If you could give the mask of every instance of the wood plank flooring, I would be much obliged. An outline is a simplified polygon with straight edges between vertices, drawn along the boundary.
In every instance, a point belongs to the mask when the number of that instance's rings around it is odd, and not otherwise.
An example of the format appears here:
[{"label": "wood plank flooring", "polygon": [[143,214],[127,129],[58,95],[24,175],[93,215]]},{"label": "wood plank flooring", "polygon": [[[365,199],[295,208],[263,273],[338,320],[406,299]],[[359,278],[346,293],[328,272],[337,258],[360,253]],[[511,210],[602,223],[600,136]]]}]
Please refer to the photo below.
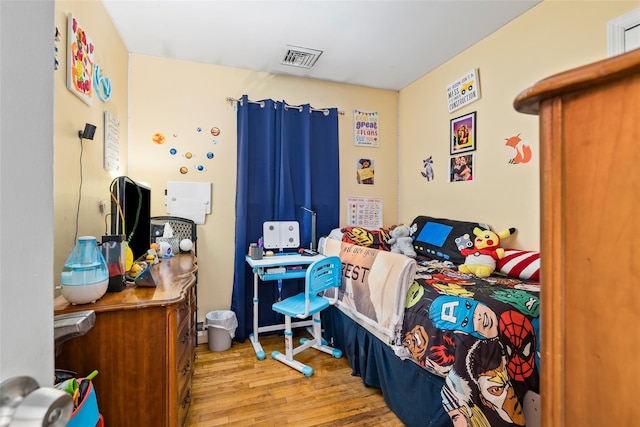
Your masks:
[{"label": "wood plank flooring", "polygon": [[402,422],[387,407],[379,389],[365,387],[360,377],[351,375],[351,370],[345,357],[336,359],[327,354],[311,349],[303,351],[295,357],[315,370],[310,378],[271,358],[270,353],[275,350],[284,351],[284,337],[276,335],[259,337],[267,356],[265,360],[259,361],[248,339],[243,343],[234,342],[229,350],[218,352],[209,351],[207,343],[198,345],[192,388],[192,400],[187,427],[229,426],[298,426],[302,427],[321,426],[403,426]]}]

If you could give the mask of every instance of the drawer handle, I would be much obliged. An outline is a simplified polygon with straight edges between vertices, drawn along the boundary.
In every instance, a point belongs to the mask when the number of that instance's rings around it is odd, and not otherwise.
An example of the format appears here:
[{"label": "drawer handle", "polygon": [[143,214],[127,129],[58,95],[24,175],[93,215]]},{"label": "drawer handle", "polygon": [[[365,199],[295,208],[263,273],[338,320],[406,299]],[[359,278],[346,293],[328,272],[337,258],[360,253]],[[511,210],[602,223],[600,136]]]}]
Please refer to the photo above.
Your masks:
[{"label": "drawer handle", "polygon": [[181,342],[181,344],[182,344],[186,343],[189,339],[190,338],[190,334],[191,333],[187,332],[183,335]]},{"label": "drawer handle", "polygon": [[188,390],[182,405],[182,408],[187,408],[185,407],[191,403],[190,389]]},{"label": "drawer handle", "polygon": [[187,374],[187,372],[191,371],[191,362],[190,359],[184,367],[182,371],[183,376]]}]

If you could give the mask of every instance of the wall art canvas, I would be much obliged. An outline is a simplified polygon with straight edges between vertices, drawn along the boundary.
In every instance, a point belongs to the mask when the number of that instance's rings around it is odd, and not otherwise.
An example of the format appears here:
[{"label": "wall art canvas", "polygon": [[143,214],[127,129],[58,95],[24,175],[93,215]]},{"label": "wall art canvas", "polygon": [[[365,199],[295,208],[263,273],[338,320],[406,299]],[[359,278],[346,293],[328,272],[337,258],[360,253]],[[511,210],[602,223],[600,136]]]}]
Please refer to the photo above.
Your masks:
[{"label": "wall art canvas", "polygon": [[378,112],[363,111],[356,109],[354,111],[354,128],[355,146],[360,146],[379,147]]},{"label": "wall art canvas", "polygon": [[70,13],[68,16],[68,34],[67,38],[68,50],[68,61],[67,84],[68,89],[75,94],[88,105],[92,105],[93,91],[94,53],[95,47],[91,39],[75,17]]}]

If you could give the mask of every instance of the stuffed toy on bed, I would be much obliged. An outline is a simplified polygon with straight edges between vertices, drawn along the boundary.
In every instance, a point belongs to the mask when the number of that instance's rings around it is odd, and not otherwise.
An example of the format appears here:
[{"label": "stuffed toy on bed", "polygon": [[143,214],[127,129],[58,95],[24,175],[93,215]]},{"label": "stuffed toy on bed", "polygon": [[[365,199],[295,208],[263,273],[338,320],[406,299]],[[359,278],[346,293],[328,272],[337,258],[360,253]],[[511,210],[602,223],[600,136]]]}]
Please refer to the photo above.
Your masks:
[{"label": "stuffed toy on bed", "polygon": [[390,237],[387,242],[390,246],[390,251],[394,253],[399,253],[414,258],[417,256],[413,246],[413,239],[410,237],[411,231],[410,227],[405,225],[399,225],[391,228],[389,233]]},{"label": "stuffed toy on bed", "polygon": [[504,257],[504,249],[500,247],[501,240],[510,236],[515,233],[516,228],[510,228],[499,233],[475,227],[473,231],[476,237],[475,237],[472,248],[467,248],[463,246],[470,246],[469,236],[462,236],[455,241],[459,243],[459,248],[462,255],[466,256],[464,264],[458,267],[459,272],[470,273],[480,278],[484,278],[490,276],[496,268],[496,261]]}]

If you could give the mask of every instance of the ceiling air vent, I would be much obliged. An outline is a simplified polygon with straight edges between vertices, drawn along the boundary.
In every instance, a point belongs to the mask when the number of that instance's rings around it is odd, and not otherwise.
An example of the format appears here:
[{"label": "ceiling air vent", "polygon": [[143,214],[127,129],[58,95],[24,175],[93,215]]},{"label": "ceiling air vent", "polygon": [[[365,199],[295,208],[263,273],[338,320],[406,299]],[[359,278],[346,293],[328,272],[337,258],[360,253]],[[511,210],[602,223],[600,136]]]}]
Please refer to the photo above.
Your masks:
[{"label": "ceiling air vent", "polygon": [[322,51],[287,45],[281,63],[283,65],[305,68],[310,68],[314,66],[319,57],[322,53]]}]

